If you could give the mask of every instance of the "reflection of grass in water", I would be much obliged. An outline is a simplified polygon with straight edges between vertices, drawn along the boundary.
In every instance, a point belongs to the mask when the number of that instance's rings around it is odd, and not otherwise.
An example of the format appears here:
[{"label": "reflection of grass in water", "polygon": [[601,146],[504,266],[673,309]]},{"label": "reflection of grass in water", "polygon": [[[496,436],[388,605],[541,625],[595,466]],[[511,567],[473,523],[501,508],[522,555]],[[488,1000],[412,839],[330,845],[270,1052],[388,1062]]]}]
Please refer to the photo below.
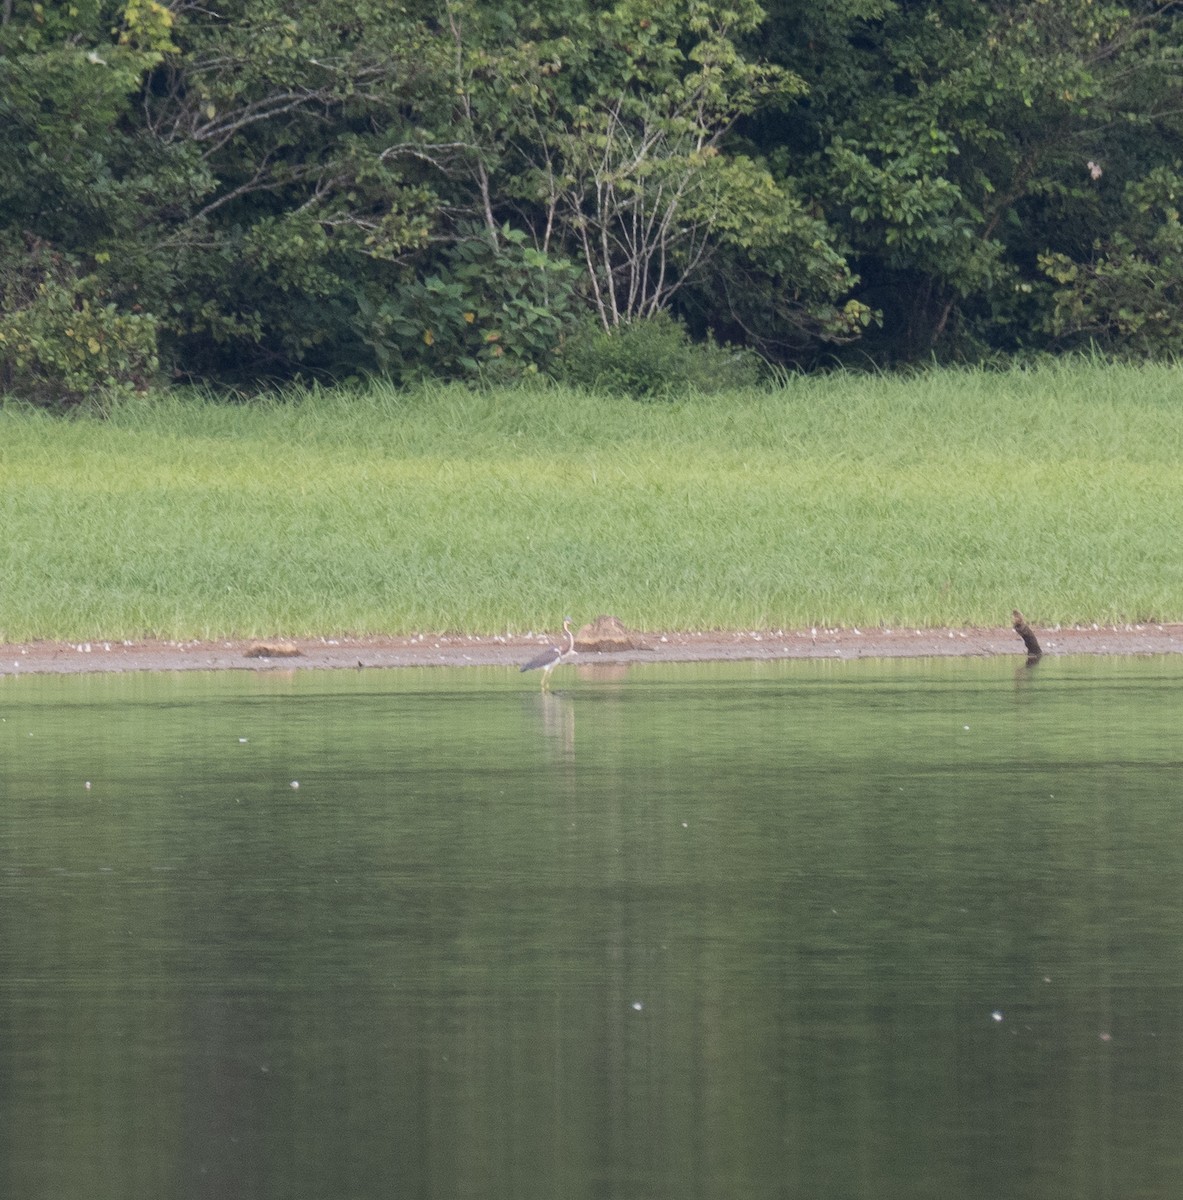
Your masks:
[{"label": "reflection of grass in water", "polygon": [[408,394],[369,384],[237,407],[192,395],[129,404],[107,420],[57,420],[11,408],[0,413],[0,634],[10,639],[518,630],[555,626],[563,613],[613,612],[637,628],[1006,623],[1015,604],[1034,622],[1182,618],[1183,434],[1176,369],[1059,365],[1013,372],[935,371],[913,377],[838,376],[795,381],[783,389],[647,405],[556,388],[478,393],[439,387]]}]

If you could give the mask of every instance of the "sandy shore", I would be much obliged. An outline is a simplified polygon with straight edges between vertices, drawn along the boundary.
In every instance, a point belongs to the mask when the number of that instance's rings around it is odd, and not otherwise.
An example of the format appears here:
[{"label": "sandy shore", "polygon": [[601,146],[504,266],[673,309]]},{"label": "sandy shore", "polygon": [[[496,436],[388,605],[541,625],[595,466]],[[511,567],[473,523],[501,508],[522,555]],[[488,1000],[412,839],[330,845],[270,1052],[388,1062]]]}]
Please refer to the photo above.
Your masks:
[{"label": "sandy shore", "polygon": [[[0,644],[0,674],[201,670],[222,669],[252,670],[428,666],[515,665],[552,641],[550,635],[532,637],[422,636],[390,639],[344,637],[271,642],[231,641],[170,642],[162,641]],[[647,649],[582,654],[580,661],[606,664],[816,658],[867,658],[981,656],[1025,657],[1024,646],[1011,627],[988,629],[825,629],[785,631],[652,633],[640,635]],[[1183,624],[1034,628],[1045,654],[1151,655],[1183,653]]]}]

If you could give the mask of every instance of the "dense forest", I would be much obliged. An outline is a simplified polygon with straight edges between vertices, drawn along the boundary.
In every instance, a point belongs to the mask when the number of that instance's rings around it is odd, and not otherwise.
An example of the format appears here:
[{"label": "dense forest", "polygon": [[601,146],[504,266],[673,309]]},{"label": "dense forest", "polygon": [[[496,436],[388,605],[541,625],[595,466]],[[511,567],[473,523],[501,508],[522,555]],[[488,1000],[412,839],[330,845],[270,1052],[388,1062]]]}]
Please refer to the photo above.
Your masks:
[{"label": "dense forest", "polygon": [[244,383],[376,373],[398,381],[574,372],[588,348],[639,328],[707,343],[721,364],[752,358],[793,369],[835,362],[978,361],[1093,347],[1122,356],[1174,355],[1183,350],[1183,5],[1080,0],[632,0],[112,0],[0,0],[0,390],[44,403],[67,404],[93,391],[182,380]]}]

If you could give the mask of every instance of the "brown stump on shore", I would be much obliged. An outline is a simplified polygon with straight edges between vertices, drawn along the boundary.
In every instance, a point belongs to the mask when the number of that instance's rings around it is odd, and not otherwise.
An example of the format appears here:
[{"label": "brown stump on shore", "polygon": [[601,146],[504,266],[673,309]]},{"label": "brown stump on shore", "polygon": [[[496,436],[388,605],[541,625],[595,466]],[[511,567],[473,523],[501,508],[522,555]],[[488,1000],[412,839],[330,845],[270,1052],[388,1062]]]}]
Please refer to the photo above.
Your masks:
[{"label": "brown stump on shore", "polygon": [[1042,657],[1043,652],[1037,639],[1020,610],[1012,610],[1013,624],[1015,631],[1022,640],[1028,652],[1028,662],[1032,663]]},{"label": "brown stump on shore", "polygon": [[652,646],[648,645],[639,635],[627,629],[617,616],[601,615],[578,630],[575,641],[575,649],[580,652],[597,652],[606,653],[629,650],[653,650]]}]

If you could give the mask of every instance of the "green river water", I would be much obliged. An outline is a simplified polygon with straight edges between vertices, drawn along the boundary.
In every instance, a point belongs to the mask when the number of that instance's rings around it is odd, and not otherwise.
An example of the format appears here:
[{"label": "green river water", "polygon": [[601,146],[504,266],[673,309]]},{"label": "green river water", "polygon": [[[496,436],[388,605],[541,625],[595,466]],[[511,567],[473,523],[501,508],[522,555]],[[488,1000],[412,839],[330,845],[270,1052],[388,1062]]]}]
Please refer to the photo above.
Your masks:
[{"label": "green river water", "polygon": [[0,677],[0,1196],[14,1200],[377,1200],[692,1200],[1067,1200],[1183,1197],[1183,660],[1051,657],[1029,670],[1018,660],[662,665],[556,672],[550,696],[511,669]]}]

